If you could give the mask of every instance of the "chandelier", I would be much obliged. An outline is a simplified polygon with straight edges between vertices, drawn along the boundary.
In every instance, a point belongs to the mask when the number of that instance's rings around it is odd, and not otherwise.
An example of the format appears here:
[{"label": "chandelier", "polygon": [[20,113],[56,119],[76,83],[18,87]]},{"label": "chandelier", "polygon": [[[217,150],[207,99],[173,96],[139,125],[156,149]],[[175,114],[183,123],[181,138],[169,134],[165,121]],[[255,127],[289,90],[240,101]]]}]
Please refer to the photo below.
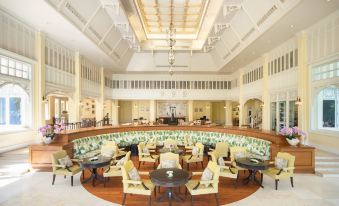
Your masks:
[{"label": "chandelier", "polygon": [[177,31],[173,28],[173,24],[171,22],[169,29],[168,28],[167,33],[168,38],[167,40],[169,47],[168,58],[168,62],[170,66],[169,70],[169,74],[172,75],[174,74],[173,64],[175,63],[175,57],[174,46],[176,42],[175,38],[176,32]]}]

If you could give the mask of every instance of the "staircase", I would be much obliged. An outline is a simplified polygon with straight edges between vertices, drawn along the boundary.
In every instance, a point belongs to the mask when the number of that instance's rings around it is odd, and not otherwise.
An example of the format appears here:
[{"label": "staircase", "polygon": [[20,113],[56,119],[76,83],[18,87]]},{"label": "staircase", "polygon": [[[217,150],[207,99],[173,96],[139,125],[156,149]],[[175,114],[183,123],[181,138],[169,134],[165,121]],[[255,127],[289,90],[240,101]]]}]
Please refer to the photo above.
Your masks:
[{"label": "staircase", "polygon": [[323,177],[339,177],[339,156],[334,154],[327,153],[322,151],[316,151],[315,164],[315,169],[316,175]]}]

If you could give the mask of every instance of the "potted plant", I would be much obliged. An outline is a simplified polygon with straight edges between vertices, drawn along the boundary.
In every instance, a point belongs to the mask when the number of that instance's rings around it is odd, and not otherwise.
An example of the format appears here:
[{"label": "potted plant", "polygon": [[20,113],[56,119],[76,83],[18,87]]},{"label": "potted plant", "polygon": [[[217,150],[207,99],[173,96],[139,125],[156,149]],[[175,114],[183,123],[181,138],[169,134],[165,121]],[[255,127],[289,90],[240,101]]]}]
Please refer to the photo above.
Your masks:
[{"label": "potted plant", "polygon": [[49,144],[52,143],[55,137],[55,134],[57,134],[64,130],[64,126],[65,125],[57,124],[52,125],[48,124],[39,128],[39,131],[42,135],[42,139],[45,144]]},{"label": "potted plant", "polygon": [[284,136],[289,144],[293,146],[295,146],[301,141],[298,138],[298,137],[307,135],[306,134],[306,133],[301,130],[297,127],[285,127],[281,129],[279,133],[280,134]]}]

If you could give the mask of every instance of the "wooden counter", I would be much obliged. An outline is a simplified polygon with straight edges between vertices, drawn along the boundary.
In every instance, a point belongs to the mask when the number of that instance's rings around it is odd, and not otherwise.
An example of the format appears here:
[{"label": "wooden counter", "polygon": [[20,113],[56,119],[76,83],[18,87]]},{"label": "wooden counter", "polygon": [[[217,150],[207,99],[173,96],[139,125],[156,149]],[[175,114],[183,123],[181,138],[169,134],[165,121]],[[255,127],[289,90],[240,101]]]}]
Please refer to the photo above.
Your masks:
[{"label": "wooden counter", "polygon": [[309,173],[315,173],[314,156],[314,152],[315,148],[307,146],[299,147],[295,147],[289,146],[285,138],[275,133],[275,132],[244,128],[234,127],[227,127],[191,126],[175,126],[159,125],[157,126],[109,126],[85,128],[75,130],[65,131],[58,135],[53,143],[49,145],[30,145],[30,161],[33,168],[46,168],[50,167],[51,161],[50,154],[54,151],[62,149],[66,149],[72,158],[73,151],[73,145],[72,141],[79,138],[103,134],[120,132],[133,131],[165,130],[185,130],[198,131],[215,132],[248,136],[254,137],[266,140],[271,142],[271,159],[273,159],[279,151],[288,152],[296,156],[296,172]]}]

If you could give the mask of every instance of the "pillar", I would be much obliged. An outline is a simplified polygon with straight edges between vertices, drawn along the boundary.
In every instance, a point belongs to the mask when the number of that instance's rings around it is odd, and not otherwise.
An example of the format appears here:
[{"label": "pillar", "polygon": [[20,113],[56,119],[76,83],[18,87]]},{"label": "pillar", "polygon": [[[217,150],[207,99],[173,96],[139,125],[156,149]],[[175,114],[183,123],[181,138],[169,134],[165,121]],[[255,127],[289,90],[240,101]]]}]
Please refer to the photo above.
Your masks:
[{"label": "pillar", "polygon": [[234,125],[232,123],[232,101],[225,101],[225,109],[224,107],[225,113],[225,124],[226,126],[230,126]]},{"label": "pillar", "polygon": [[263,103],[262,114],[262,129],[265,130],[270,130],[270,105],[269,86],[268,65],[268,56],[266,53],[263,57],[263,66],[262,91],[262,99]]},{"label": "pillar", "polygon": [[111,101],[112,105],[111,103],[112,109],[112,125],[118,125],[119,123],[119,104],[118,100],[113,100]]},{"label": "pillar", "polygon": [[298,96],[300,97],[302,104],[298,106],[298,127],[304,131],[308,131],[310,119],[309,118],[309,103],[310,105],[309,96],[308,84],[309,80],[309,72],[307,62],[307,35],[305,32],[301,32],[297,37],[298,41]]},{"label": "pillar", "polygon": [[243,119],[244,119],[243,114],[244,107],[243,92],[243,72],[244,71],[240,70],[239,75],[239,127],[240,127],[244,124]]},{"label": "pillar", "polygon": [[81,103],[80,105],[81,97],[81,57],[79,52],[75,52],[74,62],[75,62],[74,68],[75,72],[74,77],[75,77],[74,82],[74,92],[72,100],[69,101],[69,108],[70,106],[69,117],[70,118],[69,122],[80,122],[80,111]]},{"label": "pillar", "polygon": [[149,119],[151,123],[152,121],[155,122],[156,120],[156,100],[150,100],[150,119]]},{"label": "pillar", "polygon": [[193,121],[194,108],[193,107],[193,100],[189,100],[188,103],[188,121]]},{"label": "pillar", "polygon": [[102,120],[105,115],[103,109],[104,111],[104,87],[105,89],[104,80],[104,68],[102,67],[101,66],[99,74],[100,76],[100,81],[99,96],[98,100],[96,102],[96,121],[98,121]]},{"label": "pillar", "polygon": [[45,104],[49,104],[43,100],[46,98],[45,87],[45,70],[46,72],[45,63],[45,35],[41,32],[37,32],[36,35],[36,62],[35,66],[32,77],[33,76],[32,80],[33,84],[33,118],[34,122],[33,124],[33,128],[37,129],[39,127],[45,124]]}]

